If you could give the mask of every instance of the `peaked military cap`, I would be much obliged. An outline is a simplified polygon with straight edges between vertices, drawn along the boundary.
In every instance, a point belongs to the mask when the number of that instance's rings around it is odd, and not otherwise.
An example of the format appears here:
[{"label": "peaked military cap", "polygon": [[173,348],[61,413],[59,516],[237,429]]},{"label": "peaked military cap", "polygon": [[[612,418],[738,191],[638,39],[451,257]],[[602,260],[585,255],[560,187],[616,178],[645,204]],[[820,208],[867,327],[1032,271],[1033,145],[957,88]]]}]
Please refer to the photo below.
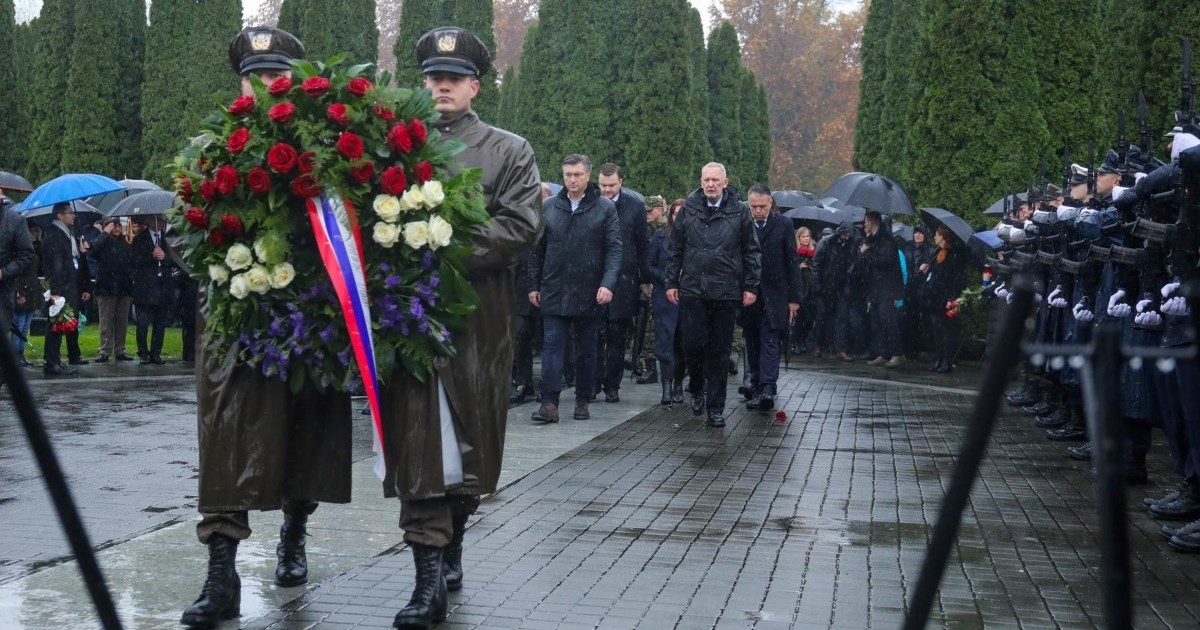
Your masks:
[{"label": "peaked military cap", "polygon": [[436,28],[425,33],[418,41],[416,48],[417,59],[425,74],[444,72],[481,77],[491,68],[491,55],[481,40],[469,31],[459,27],[447,26]]},{"label": "peaked military cap", "polygon": [[1097,173],[1118,173],[1122,172],[1124,165],[1122,164],[1118,154],[1114,149],[1109,149],[1105,156],[1101,165],[1095,169]]},{"label": "peaked military cap", "polygon": [[276,28],[262,26],[243,29],[229,44],[229,58],[231,66],[240,76],[252,71],[272,69],[279,70],[290,70],[291,66],[289,62],[294,59],[304,59],[305,51],[303,44],[292,34]]}]

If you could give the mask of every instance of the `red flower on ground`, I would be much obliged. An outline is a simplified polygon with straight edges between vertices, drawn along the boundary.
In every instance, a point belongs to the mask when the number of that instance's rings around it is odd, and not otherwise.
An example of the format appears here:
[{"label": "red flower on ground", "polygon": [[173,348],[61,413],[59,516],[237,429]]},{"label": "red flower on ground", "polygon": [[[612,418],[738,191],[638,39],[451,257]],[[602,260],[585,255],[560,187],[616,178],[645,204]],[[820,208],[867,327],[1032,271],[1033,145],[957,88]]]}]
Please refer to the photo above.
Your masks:
[{"label": "red flower on ground", "polygon": [[395,121],[396,117],[393,110],[383,107],[380,103],[376,102],[374,105],[374,112],[377,117],[387,121]]},{"label": "red flower on ground", "polygon": [[200,229],[207,229],[209,225],[209,217],[202,209],[195,207],[190,208],[184,213],[184,217],[187,222],[194,227]]},{"label": "red flower on ground", "polygon": [[308,174],[313,172],[315,165],[316,153],[312,151],[308,151],[299,155],[298,160],[298,167],[301,174]]},{"label": "red flower on ground", "polygon": [[332,121],[342,126],[348,126],[350,122],[346,105],[339,103],[333,103],[327,109],[327,117]]},{"label": "red flower on ground", "polygon": [[277,143],[267,152],[267,162],[269,167],[276,172],[281,173],[288,173],[296,167],[298,156],[297,151],[290,145],[283,143]]},{"label": "red flower on ground", "polygon": [[292,88],[293,84],[291,78],[284,76],[286,77],[279,77],[268,86],[268,93],[273,96],[280,96],[285,94]]},{"label": "red flower on ground", "polygon": [[362,77],[356,77],[347,83],[347,90],[352,94],[359,97],[364,96],[373,86],[371,82]]},{"label": "red flower on ground", "polygon": [[415,146],[421,146],[426,142],[428,134],[424,123],[419,119],[413,119],[408,125],[408,130]]},{"label": "red flower on ground", "polygon": [[256,166],[247,173],[247,185],[255,194],[262,194],[270,191],[272,184],[269,173],[265,169],[260,166]]},{"label": "red flower on ground", "polygon": [[412,139],[407,126],[403,124],[397,124],[387,133],[387,143],[393,149],[406,154],[412,151],[413,146]]},{"label": "red flower on ground", "polygon": [[293,120],[296,109],[295,105],[289,102],[285,102],[272,106],[268,111],[268,115],[271,120],[279,124],[288,124]]},{"label": "red flower on ground", "polygon": [[241,221],[234,215],[227,213],[221,216],[221,228],[227,233],[234,236],[241,235],[243,228]]},{"label": "red flower on ground", "polygon": [[250,138],[249,130],[245,128],[237,128],[230,136],[227,142],[227,149],[234,154],[238,154],[243,151]]},{"label": "red flower on ground", "polygon": [[252,112],[256,106],[256,100],[254,96],[241,96],[235,100],[228,110],[230,114],[240,118],[245,116]]},{"label": "red flower on ground", "polygon": [[374,163],[368,161],[358,166],[355,166],[350,169],[350,177],[356,182],[361,184],[369,182],[375,174],[375,167]]},{"label": "red flower on ground", "polygon": [[291,190],[295,194],[302,197],[314,197],[322,193],[322,189],[319,183],[310,175],[301,175],[292,182]]},{"label": "red flower on ground", "polygon": [[787,418],[787,414],[782,410],[778,410],[775,415],[776,422],[782,423],[786,422]]},{"label": "red flower on ground", "polygon": [[308,96],[312,98],[316,98],[322,95],[330,89],[331,85],[330,81],[324,77],[315,76],[307,79],[301,84],[301,90]]},{"label": "red flower on ground", "polygon": [[381,187],[386,194],[397,196],[402,195],[407,187],[407,178],[402,168],[397,166],[393,166],[384,170],[381,176]]},{"label": "red flower on ground", "polygon": [[361,138],[352,132],[348,131],[342,133],[336,145],[339,152],[349,160],[357,160],[361,158],[364,152],[364,146]]},{"label": "red flower on ground", "polygon": [[223,195],[229,195],[233,193],[237,186],[240,178],[237,170],[231,165],[226,164],[218,168],[214,175],[214,181],[217,191]]},{"label": "red flower on ground", "polygon": [[423,161],[414,166],[413,171],[418,184],[423,184],[429,181],[433,178],[433,167],[429,161]]},{"label": "red flower on ground", "polygon": [[200,194],[206,203],[212,203],[216,201],[217,197],[217,191],[214,183],[210,180],[205,179],[200,183]]}]

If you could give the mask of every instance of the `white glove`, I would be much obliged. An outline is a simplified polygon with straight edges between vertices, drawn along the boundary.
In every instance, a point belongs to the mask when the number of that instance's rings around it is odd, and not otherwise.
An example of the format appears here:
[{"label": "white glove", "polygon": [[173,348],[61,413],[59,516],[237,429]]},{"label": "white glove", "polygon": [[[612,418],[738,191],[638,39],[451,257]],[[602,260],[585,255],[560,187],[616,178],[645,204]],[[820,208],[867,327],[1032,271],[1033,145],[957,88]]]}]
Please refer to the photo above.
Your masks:
[{"label": "white glove", "polygon": [[1157,326],[1162,324],[1162,316],[1157,312],[1153,310],[1146,310],[1152,301],[1148,299],[1143,299],[1137,303],[1135,310],[1138,312],[1134,319],[1135,324],[1146,326]]},{"label": "white glove", "polygon": [[1094,316],[1093,312],[1084,308],[1082,303],[1081,303],[1074,306],[1072,310],[1076,320],[1082,322],[1089,322],[1093,320]]},{"label": "white glove", "polygon": [[1181,283],[1177,281],[1174,281],[1167,284],[1162,287],[1160,292],[1161,296],[1165,299],[1169,298],[1180,286]]},{"label": "white glove", "polygon": [[1134,174],[1134,178],[1135,182],[1140,181],[1140,179],[1148,175],[1146,174],[1148,173],[1139,172]]},{"label": "white glove", "polygon": [[1049,295],[1049,305],[1055,308],[1063,308],[1067,306],[1066,300],[1062,298],[1062,290],[1061,286],[1056,286],[1055,290]]},{"label": "white glove", "polygon": [[1035,292],[1034,299],[1034,303],[1036,304],[1040,304],[1043,300],[1043,296],[1039,293]]},{"label": "white glove", "polygon": [[1178,316],[1184,316],[1189,314],[1190,310],[1187,302],[1184,297],[1171,297],[1163,302],[1160,307],[1161,312],[1171,315]]},{"label": "white glove", "polygon": [[1011,304],[1014,296],[1014,294],[1010,292],[1006,292],[1005,297],[1006,302],[1010,304]]},{"label": "white glove", "polygon": [[1125,290],[1119,289],[1109,298],[1107,312],[1109,316],[1122,318],[1128,316],[1132,311],[1131,307],[1127,304],[1121,303],[1125,296]]},{"label": "white glove", "polygon": [[994,294],[998,297],[1007,300],[1010,292],[1006,287],[1006,283],[1001,283],[1001,285],[994,290]]}]

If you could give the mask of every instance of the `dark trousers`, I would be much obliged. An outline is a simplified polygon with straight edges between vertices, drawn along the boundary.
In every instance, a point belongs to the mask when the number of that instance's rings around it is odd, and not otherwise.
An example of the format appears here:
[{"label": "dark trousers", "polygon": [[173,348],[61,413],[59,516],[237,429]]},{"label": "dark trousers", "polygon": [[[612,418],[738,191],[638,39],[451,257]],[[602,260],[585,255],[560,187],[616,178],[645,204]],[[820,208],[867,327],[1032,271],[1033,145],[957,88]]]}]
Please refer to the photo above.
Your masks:
[{"label": "dark trousers", "polygon": [[593,381],[594,377],[597,346],[596,339],[601,321],[600,317],[571,317],[543,315],[544,337],[542,361],[541,389],[543,402],[558,404],[562,387],[563,366],[566,358],[568,337],[573,337],[575,366],[575,389],[577,401],[589,401],[594,390]]},{"label": "dark trousers", "polygon": [[728,373],[728,364],[739,302],[732,300],[706,300],[698,298],[680,298],[680,325],[683,331],[683,342],[689,374],[689,389],[693,394],[705,394],[707,408],[711,413],[724,411]]},{"label": "dark trousers", "polygon": [[890,358],[901,354],[900,347],[899,313],[894,301],[889,299],[872,300],[870,307],[870,330],[869,353],[874,357],[883,357]]},{"label": "dark trousers", "polygon": [[514,342],[514,353],[512,369],[512,384],[518,387],[530,385],[533,379],[533,342],[536,318],[532,316],[523,316],[519,315],[515,318],[516,328]]},{"label": "dark trousers", "polygon": [[672,380],[678,384],[682,384],[687,372],[687,366],[686,355],[683,343],[683,334],[681,325],[677,325],[674,330],[672,343],[673,347],[673,360],[669,362],[663,361],[660,367],[661,380]]},{"label": "dark trousers", "polygon": [[[215,512],[207,512],[201,511],[202,519],[197,525],[197,535],[201,544],[207,544],[212,534],[219,534],[237,540],[244,540],[249,538],[252,532],[247,511]],[[295,513],[302,512],[307,515],[313,514],[319,505],[317,501],[301,500],[287,500],[281,507],[283,511]]]},{"label": "dark trousers", "polygon": [[933,353],[935,361],[944,362],[947,366],[951,364],[957,351],[960,337],[961,324],[958,318],[946,317],[944,308],[936,311],[918,314],[919,317],[928,317],[933,335]]},{"label": "dark trousers", "polygon": [[78,341],[78,332],[63,333],[47,332],[45,340],[44,353],[45,366],[51,366],[61,363],[61,352],[62,342],[65,337],[66,342],[68,357],[70,361],[77,361],[81,359],[81,353]]},{"label": "dark trousers", "polygon": [[476,495],[449,495],[449,496],[401,502],[400,526],[404,532],[404,540],[409,543],[413,543],[436,547],[445,547],[450,544],[453,533],[453,522],[456,518],[464,520],[476,511],[480,503],[480,497]]},{"label": "dark trousers", "polygon": [[742,327],[747,355],[747,372],[752,386],[775,385],[779,374],[781,336],[783,332],[771,326],[770,318],[763,315],[749,318],[753,320],[753,324]]},{"label": "dark trousers", "polygon": [[1165,373],[1152,374],[1159,402],[1160,417],[1169,448],[1175,460],[1175,473],[1185,477],[1200,477],[1200,396],[1195,388],[1200,376],[1200,368],[1194,360],[1177,361],[1174,371]]},{"label": "dark trousers", "polygon": [[596,381],[605,392],[619,390],[624,370],[624,354],[629,331],[632,325],[632,319],[612,319],[602,318],[602,323],[599,329],[597,358]]},{"label": "dark trousers", "polygon": [[[166,327],[170,323],[171,313],[170,305],[153,305],[137,304],[136,309],[136,337],[139,357],[143,358],[152,357],[159,357],[161,353]],[[152,326],[150,342],[147,346],[147,335]]]}]

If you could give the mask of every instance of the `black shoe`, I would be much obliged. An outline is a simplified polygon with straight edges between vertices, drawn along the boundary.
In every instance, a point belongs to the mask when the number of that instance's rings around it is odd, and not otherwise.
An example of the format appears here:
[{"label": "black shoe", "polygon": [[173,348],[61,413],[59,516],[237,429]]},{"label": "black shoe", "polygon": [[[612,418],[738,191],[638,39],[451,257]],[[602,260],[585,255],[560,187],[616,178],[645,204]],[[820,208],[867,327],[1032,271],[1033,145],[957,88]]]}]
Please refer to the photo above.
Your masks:
[{"label": "black shoe", "polygon": [[134,358],[126,354],[120,354],[116,356],[115,360],[119,362],[131,362],[135,360]]},{"label": "black shoe", "polygon": [[1189,490],[1181,492],[1177,498],[1169,502],[1152,504],[1149,508],[1149,512],[1153,517],[1168,520],[1175,520],[1190,521],[1200,517],[1200,499]]},{"label": "black shoe", "polygon": [[1087,435],[1084,428],[1074,425],[1067,425],[1058,429],[1052,429],[1045,431],[1046,437],[1052,441],[1087,441]]},{"label": "black shoe", "polygon": [[636,377],[636,382],[639,384],[649,384],[659,380],[659,374],[656,363],[657,362],[651,361],[641,374]]},{"label": "black shoe", "polygon": [[106,363],[109,361],[109,357],[106,355],[98,355],[93,361],[96,363]]},{"label": "black shoe", "polygon": [[1049,414],[1037,417],[1034,422],[1035,426],[1045,429],[1057,428],[1066,424],[1070,419],[1070,415],[1064,407],[1060,407]]},{"label": "black shoe", "polygon": [[668,407],[672,405],[672,399],[673,381],[669,379],[662,381],[661,385],[662,387],[662,394],[660,402],[660,405]]},{"label": "black shoe", "polygon": [[240,615],[240,579],[235,569],[236,552],[238,544],[237,540],[218,534],[213,534],[208,543],[209,553],[208,574],[199,598],[183,614],[180,621],[185,626],[208,628],[214,627],[223,620],[234,619]]},{"label": "black shoe", "polygon": [[618,403],[620,400],[619,394],[619,390],[615,389],[610,390],[605,390],[605,403]]},{"label": "black shoe", "polygon": [[74,366],[87,365],[91,361],[80,358],[74,358],[67,360],[69,364]]},{"label": "black shoe", "polygon": [[1021,413],[1027,416],[1041,416],[1048,415],[1056,410],[1056,406],[1045,400],[1044,400],[1031,405],[1025,406],[1020,409]]},{"label": "black shoe", "polygon": [[755,393],[755,388],[747,385],[743,385],[738,387],[738,392],[744,399],[748,400],[754,397]]},{"label": "black shoe", "polygon": [[573,414],[573,418],[577,420],[586,420],[590,419],[590,414],[589,403],[584,401],[578,401],[577,399]]},{"label": "black shoe", "polygon": [[160,365],[164,365],[166,362],[158,355],[151,355],[149,359],[149,364]]},{"label": "black shoe", "polygon": [[1092,452],[1090,443],[1081,445],[1069,447],[1066,449],[1067,457],[1073,460],[1080,461],[1090,462]]},{"label": "black shoe", "polygon": [[1004,394],[1005,399],[1012,404],[1013,399],[1026,396],[1031,392],[1032,386],[1026,383],[1014,388],[1007,390]]},{"label": "black shoe", "polygon": [[684,402],[684,396],[683,385],[681,381],[676,381],[673,386],[671,394],[671,400],[673,404],[680,404]]},{"label": "black shoe", "polygon": [[308,573],[305,549],[306,541],[306,523],[308,515],[303,509],[295,510],[285,510],[283,523],[280,530],[280,541],[277,547],[277,566],[275,570],[275,585],[283,587],[293,587],[308,583]]},{"label": "black shoe", "polygon": [[1175,533],[1168,539],[1168,543],[1173,549],[1187,553],[1200,553],[1200,520],[1191,522],[1175,531]]},{"label": "black shoe", "polygon": [[43,369],[44,376],[68,376],[77,374],[77,370],[69,367],[61,363],[57,363],[53,364],[47,364]]},{"label": "black shoe", "polygon": [[468,516],[462,515],[455,515],[452,520],[453,530],[450,545],[446,547],[443,553],[442,571],[445,579],[448,591],[455,592],[461,590],[464,576],[461,562],[464,536]]},{"label": "black shoe", "polygon": [[714,427],[718,428],[726,426],[726,424],[722,413],[718,411],[709,411],[708,416],[707,423],[710,427]]},{"label": "black shoe", "polygon": [[446,619],[447,611],[447,586],[442,572],[443,556],[443,548],[411,543],[416,573],[416,583],[408,605],[396,614],[392,627],[408,630],[425,630]]},{"label": "black shoe", "polygon": [[937,360],[930,365],[928,369],[929,372],[938,372],[942,367],[942,360]]},{"label": "black shoe", "polygon": [[764,411],[769,411],[774,408],[774,384],[767,384],[759,387],[756,393],[746,404],[748,409]]},{"label": "black shoe", "polygon": [[18,354],[18,362],[20,366],[25,368],[29,368],[33,367],[33,364],[27,360],[24,354]]},{"label": "black shoe", "polygon": [[1165,504],[1178,499],[1181,493],[1186,491],[1187,485],[1182,483],[1179,488],[1171,491],[1163,497],[1157,499],[1150,497],[1144,497],[1142,503],[1144,508],[1148,508],[1156,504]]},{"label": "black shoe", "polygon": [[935,372],[937,373],[944,374],[953,373],[953,368],[950,363],[946,362],[941,365]]},{"label": "black shoe", "polygon": [[534,395],[531,387],[527,385],[522,385],[515,388],[509,397],[508,403],[509,407],[512,407],[520,405],[532,399]]},{"label": "black shoe", "polygon": [[704,395],[693,393],[691,396],[691,409],[694,416],[699,416],[703,414],[706,403]]},{"label": "black shoe", "polygon": [[1006,399],[1012,406],[1026,406],[1036,404],[1042,400],[1042,396],[1039,389],[1031,387],[1022,394],[1020,393]]}]

